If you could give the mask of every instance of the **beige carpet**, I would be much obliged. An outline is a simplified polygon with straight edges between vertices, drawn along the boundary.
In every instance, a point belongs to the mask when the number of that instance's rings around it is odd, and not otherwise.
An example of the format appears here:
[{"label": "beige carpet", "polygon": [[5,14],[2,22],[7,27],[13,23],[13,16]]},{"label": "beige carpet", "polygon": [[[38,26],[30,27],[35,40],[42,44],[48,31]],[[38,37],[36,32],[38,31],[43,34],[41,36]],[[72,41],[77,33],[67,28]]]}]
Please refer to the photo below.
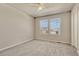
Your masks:
[{"label": "beige carpet", "polygon": [[53,43],[45,41],[37,40],[33,40],[33,41],[26,43],[23,44],[12,48],[6,50],[1,52],[0,53],[1,56],[77,56],[77,52],[75,50],[72,46],[60,43]]}]

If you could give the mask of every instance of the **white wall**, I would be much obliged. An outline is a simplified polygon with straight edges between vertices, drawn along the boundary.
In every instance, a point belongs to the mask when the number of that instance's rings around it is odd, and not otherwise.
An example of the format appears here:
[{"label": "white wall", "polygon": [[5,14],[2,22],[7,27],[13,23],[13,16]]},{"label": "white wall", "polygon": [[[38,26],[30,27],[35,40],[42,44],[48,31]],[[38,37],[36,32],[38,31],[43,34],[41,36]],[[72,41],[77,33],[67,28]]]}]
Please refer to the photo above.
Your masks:
[{"label": "white wall", "polygon": [[78,9],[76,5],[75,5],[72,10],[71,13],[71,34],[72,38],[71,36],[72,40],[72,45],[76,47],[77,49],[78,45],[78,41],[77,43],[78,39],[77,35],[78,27],[77,23],[78,21]]},{"label": "white wall", "polygon": [[[70,12],[65,12],[67,13],[58,14],[44,17],[40,17],[36,18],[35,23],[36,21],[36,29],[35,27],[36,31],[35,34],[35,38],[38,39],[50,41],[59,42],[66,43],[70,44],[71,42],[71,26],[70,28],[71,25]],[[52,19],[53,18],[61,18],[60,23],[61,21],[61,27],[60,32],[61,30],[60,35],[52,35],[46,34],[48,35],[44,34],[46,35],[42,34],[41,35],[39,24],[39,20],[44,19]]]},{"label": "white wall", "polygon": [[34,36],[33,37],[33,33],[34,29],[33,31],[34,27],[33,29],[34,26],[33,25],[34,21],[33,23],[34,19],[32,17],[24,13],[23,13],[20,11],[16,9],[3,4],[2,6],[0,3],[0,49],[8,47],[12,45],[13,45],[26,41],[26,42],[32,40]]},{"label": "white wall", "polygon": [[79,4],[77,5],[78,9],[78,23],[77,21],[78,29],[77,33],[78,35],[77,34],[78,40],[78,54],[79,52]]},{"label": "white wall", "polygon": [[72,30],[71,35],[72,33],[71,37],[72,35],[72,45],[76,47],[79,54],[79,4],[76,4],[73,8],[71,12],[71,26]]}]

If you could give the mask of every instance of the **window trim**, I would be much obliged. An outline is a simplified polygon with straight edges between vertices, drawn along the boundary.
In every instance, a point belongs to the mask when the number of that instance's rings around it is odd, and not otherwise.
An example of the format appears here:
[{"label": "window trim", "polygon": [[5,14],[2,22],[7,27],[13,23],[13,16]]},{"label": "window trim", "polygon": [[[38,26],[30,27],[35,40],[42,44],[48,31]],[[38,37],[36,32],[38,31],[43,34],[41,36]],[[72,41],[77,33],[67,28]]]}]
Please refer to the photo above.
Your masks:
[{"label": "window trim", "polygon": [[[46,20],[44,19],[48,20],[48,26],[47,33],[46,34],[51,35],[60,35],[61,33],[61,18],[59,17],[55,17],[55,18],[46,19],[47,18],[43,19],[40,19],[39,22],[39,29],[40,31],[39,31],[42,35],[43,33],[41,31],[40,26],[40,21],[42,20]],[[50,34],[51,29],[50,28],[50,21],[53,19],[54,19],[57,18],[59,18],[60,26],[60,27],[58,31],[60,33],[56,34]],[[45,34],[44,34],[44,35],[45,35]]]}]

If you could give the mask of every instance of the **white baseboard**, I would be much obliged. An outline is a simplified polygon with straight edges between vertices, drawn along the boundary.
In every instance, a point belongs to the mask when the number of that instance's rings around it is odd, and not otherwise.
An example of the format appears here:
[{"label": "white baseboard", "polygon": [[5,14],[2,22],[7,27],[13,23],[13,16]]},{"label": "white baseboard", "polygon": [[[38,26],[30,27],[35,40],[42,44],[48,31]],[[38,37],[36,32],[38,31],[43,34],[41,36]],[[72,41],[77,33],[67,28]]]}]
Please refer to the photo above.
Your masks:
[{"label": "white baseboard", "polygon": [[26,41],[28,40],[21,42],[17,43],[6,47],[4,48],[2,48],[1,47],[0,52],[7,49],[20,45],[24,43],[26,43],[32,41],[33,39],[32,40],[28,41],[30,40]]},{"label": "white baseboard", "polygon": [[34,39],[37,40],[48,41],[49,42],[60,43],[64,44],[71,45],[70,43],[62,42],[53,41],[49,40],[39,39]]},{"label": "white baseboard", "polygon": [[79,54],[79,50],[77,50],[78,56]]}]

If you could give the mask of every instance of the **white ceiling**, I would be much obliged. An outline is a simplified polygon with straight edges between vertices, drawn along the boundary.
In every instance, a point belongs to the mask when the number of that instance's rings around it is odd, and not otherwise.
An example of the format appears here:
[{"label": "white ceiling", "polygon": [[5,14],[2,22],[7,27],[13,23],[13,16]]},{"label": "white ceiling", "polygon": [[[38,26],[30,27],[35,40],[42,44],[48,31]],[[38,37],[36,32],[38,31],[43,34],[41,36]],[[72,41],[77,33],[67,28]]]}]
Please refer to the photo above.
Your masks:
[{"label": "white ceiling", "polygon": [[43,9],[42,10],[38,10],[39,4],[37,3],[20,3],[22,4],[18,3],[20,4],[7,4],[18,9],[26,13],[27,13],[32,16],[35,17],[49,15],[58,13],[67,12],[65,11],[70,11],[74,4],[70,3],[43,3],[42,5]]}]

